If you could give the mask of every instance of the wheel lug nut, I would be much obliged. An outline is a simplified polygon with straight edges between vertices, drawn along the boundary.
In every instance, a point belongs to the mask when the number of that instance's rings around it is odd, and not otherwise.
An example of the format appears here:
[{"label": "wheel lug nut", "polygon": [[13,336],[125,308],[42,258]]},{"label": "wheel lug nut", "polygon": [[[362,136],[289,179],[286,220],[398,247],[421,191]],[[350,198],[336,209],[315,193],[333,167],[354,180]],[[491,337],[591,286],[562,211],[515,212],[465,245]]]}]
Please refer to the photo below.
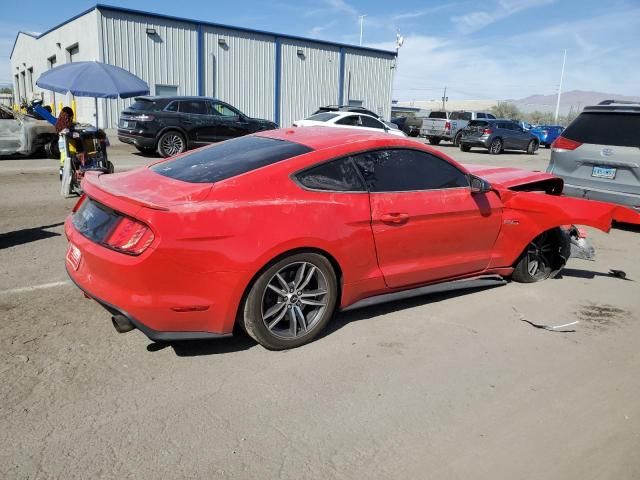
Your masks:
[{"label": "wheel lug nut", "polygon": [[298,296],[302,295],[302,291],[299,291],[297,294]]},{"label": "wheel lug nut", "polygon": [[290,304],[286,306],[288,307],[286,308],[291,309],[292,307],[292,305]]}]

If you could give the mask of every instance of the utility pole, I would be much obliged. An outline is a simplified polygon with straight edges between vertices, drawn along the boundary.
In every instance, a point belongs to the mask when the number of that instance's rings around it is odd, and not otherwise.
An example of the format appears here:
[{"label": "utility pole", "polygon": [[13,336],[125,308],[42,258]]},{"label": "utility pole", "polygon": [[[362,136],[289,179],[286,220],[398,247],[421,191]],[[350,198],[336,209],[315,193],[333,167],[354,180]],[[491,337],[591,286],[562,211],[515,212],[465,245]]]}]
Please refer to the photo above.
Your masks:
[{"label": "utility pole", "polygon": [[364,22],[364,17],[365,19],[366,15],[361,15],[359,16],[360,22],[360,36],[359,45],[362,46],[363,44],[363,40]]},{"label": "utility pole", "polygon": [[564,53],[561,74],[559,88],[558,87],[557,101],[554,119],[554,121],[557,125],[558,120],[560,103],[561,94],[564,72],[566,59],[566,55],[567,51],[565,48]]},{"label": "utility pole", "polygon": [[444,90],[444,92],[442,98],[442,109],[443,111],[446,110],[446,103],[444,102],[448,101],[448,97],[446,95],[447,88],[445,85]]}]

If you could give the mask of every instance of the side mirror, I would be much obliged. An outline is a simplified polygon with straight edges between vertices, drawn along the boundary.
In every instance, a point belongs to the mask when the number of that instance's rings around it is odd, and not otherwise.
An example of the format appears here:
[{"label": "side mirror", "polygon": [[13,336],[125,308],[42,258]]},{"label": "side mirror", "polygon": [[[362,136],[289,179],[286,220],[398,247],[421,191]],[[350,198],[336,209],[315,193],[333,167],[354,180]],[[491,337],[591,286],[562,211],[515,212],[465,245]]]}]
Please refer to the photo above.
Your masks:
[{"label": "side mirror", "polygon": [[475,175],[470,175],[470,181],[471,193],[474,194],[481,193],[485,193],[491,191],[491,184],[487,181],[479,177],[473,176]]}]

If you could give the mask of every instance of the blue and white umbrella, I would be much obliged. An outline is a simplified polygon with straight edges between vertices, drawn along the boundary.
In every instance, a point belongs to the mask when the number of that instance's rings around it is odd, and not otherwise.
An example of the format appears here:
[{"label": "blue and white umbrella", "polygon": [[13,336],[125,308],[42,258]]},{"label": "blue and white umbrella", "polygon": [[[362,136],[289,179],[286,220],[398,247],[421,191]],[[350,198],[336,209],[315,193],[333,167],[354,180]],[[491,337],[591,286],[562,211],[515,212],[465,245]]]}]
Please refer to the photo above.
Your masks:
[{"label": "blue and white umbrella", "polygon": [[63,94],[70,93],[78,97],[94,97],[96,107],[96,125],[97,123],[97,98],[128,98],[136,96],[149,94],[149,87],[146,82],[126,70],[116,66],[95,61],[85,61],[68,63],[54,68],[44,73],[37,80],[35,84],[41,88]]}]

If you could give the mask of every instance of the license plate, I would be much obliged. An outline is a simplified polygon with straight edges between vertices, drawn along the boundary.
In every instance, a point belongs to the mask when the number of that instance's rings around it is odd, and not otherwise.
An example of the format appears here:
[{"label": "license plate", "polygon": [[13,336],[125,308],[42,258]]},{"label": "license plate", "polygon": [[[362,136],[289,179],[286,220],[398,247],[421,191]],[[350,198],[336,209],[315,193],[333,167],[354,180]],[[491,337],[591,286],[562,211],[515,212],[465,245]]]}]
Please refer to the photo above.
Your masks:
[{"label": "license plate", "polygon": [[609,179],[614,179],[616,174],[616,168],[609,167],[593,166],[591,177],[595,177]]},{"label": "license plate", "polygon": [[69,246],[66,257],[66,259],[73,268],[74,270],[78,270],[80,264],[81,258],[81,251],[74,245],[70,243]]}]

